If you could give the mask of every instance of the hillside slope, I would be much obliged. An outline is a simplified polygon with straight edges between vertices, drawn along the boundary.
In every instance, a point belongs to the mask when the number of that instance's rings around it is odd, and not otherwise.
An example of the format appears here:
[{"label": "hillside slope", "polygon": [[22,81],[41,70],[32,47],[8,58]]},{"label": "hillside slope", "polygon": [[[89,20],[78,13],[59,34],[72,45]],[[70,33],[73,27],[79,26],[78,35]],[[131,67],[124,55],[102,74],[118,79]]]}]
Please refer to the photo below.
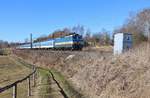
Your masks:
[{"label": "hillside slope", "polygon": [[149,73],[150,75],[150,52],[147,50],[146,45],[141,45],[135,49],[131,50],[128,52],[116,57],[112,56],[111,53],[101,52],[95,51],[97,52],[71,52],[65,51],[61,52],[57,51],[19,51],[15,53],[19,56],[20,56],[25,59],[38,65],[44,65],[49,68],[53,67],[54,68],[58,70],[66,76],[77,88],[79,90],[85,93],[93,98],[148,98],[150,90],[150,78]]}]

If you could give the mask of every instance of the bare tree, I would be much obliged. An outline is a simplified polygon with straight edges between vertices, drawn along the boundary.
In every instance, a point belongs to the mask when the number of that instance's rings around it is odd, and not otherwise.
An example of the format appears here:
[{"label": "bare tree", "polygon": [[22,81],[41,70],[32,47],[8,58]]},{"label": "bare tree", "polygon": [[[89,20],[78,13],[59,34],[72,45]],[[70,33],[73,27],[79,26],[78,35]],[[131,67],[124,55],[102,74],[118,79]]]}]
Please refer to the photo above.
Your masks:
[{"label": "bare tree", "polygon": [[114,33],[121,32],[129,32],[133,34],[134,42],[135,45],[138,44],[143,41],[147,41],[148,38],[150,42],[150,9],[145,9],[135,14],[130,15],[128,19],[126,21],[124,25],[120,28],[114,31]]},{"label": "bare tree", "polygon": [[9,47],[9,43],[6,41],[0,40],[0,48],[8,48]]},{"label": "bare tree", "polygon": [[71,33],[71,29],[67,28],[65,28],[64,27],[63,32],[67,34]]},{"label": "bare tree", "polygon": [[99,43],[102,45],[109,45],[111,43],[111,39],[109,33],[106,29],[102,29],[101,33],[100,31],[100,36]]},{"label": "bare tree", "polygon": [[72,32],[79,33],[77,34],[84,35],[85,29],[83,25],[76,25],[78,26],[74,26],[72,29]]},{"label": "bare tree", "polygon": [[85,34],[84,39],[87,41],[89,41],[91,37],[91,33],[90,29],[87,29],[87,30]]}]

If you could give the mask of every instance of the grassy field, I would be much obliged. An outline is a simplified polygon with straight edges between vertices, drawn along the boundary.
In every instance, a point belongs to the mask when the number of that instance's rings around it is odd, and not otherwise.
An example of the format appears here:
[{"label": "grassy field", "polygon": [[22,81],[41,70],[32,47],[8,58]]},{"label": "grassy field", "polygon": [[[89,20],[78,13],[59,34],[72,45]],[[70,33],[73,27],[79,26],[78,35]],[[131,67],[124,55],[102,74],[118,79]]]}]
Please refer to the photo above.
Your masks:
[{"label": "grassy field", "polygon": [[[31,71],[28,67],[24,66],[22,66],[24,65],[15,59],[17,58],[5,56],[0,56],[0,87],[3,87],[16,81],[23,78],[24,77],[28,75]],[[25,81],[21,83],[18,86],[18,98],[27,98],[25,97],[27,94],[27,87],[25,85],[28,83]],[[12,89],[8,89],[10,90],[4,92],[0,94],[0,98],[12,98]]]}]

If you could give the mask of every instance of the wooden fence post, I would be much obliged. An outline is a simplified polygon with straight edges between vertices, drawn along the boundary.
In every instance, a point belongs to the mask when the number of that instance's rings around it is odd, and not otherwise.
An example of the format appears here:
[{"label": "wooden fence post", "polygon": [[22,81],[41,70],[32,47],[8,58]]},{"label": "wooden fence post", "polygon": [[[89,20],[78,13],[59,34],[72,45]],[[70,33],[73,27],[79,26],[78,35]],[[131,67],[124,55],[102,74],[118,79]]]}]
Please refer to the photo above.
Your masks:
[{"label": "wooden fence post", "polygon": [[17,98],[17,85],[16,83],[13,87],[13,98]]},{"label": "wooden fence post", "polygon": [[31,86],[30,79],[30,75],[27,80],[28,80],[28,96],[31,96]]},{"label": "wooden fence post", "polygon": [[35,73],[33,73],[33,87],[35,87]]}]

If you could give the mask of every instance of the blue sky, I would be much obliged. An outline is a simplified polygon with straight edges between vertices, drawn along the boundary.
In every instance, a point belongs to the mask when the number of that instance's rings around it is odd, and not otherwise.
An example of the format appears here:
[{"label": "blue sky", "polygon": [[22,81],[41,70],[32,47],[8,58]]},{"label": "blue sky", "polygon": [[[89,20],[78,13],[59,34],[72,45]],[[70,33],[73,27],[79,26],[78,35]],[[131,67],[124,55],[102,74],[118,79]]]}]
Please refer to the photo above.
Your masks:
[{"label": "blue sky", "polygon": [[29,37],[30,33],[33,33],[34,38],[39,37],[37,36],[45,35],[49,34],[58,29],[61,29],[65,27],[71,27],[78,24],[83,25],[87,28],[90,28],[91,31],[96,32],[101,31],[102,28],[105,28],[110,31],[122,25],[128,16],[130,12],[136,12],[144,8],[146,8],[150,7],[150,1],[148,0],[0,0],[0,38],[1,40],[14,41],[24,41],[24,39]]}]

